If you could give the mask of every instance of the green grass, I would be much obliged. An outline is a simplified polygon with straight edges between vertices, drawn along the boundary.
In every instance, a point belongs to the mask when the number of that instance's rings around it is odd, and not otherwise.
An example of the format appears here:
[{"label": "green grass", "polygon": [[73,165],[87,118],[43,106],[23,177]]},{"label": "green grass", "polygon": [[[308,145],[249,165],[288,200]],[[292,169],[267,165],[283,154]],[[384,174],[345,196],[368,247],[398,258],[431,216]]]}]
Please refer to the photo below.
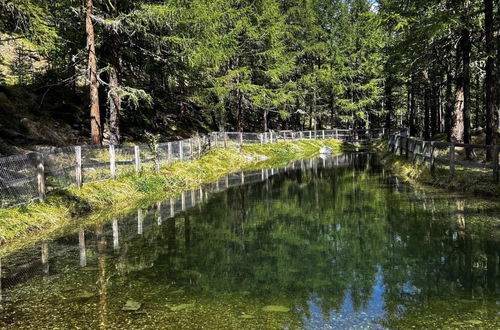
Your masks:
[{"label": "green grass", "polygon": [[183,191],[193,189],[236,171],[270,167],[280,167],[288,164],[291,160],[312,157],[321,147],[326,145],[334,148],[338,152],[349,147],[336,140],[298,140],[298,141],[261,145],[245,145],[241,150],[229,149],[214,149],[198,160],[174,163],[170,166],[162,167],[159,175],[146,171],[140,174],[126,174],[117,179],[86,184],[80,189],[73,187],[50,194],[44,203],[33,203],[12,209],[0,209],[0,245],[23,237],[24,242],[40,238],[40,235],[55,235],[61,232],[62,228],[72,228],[90,219],[109,217],[128,212],[134,208],[177,195]]},{"label": "green grass", "polygon": [[453,177],[450,176],[448,166],[442,165],[438,165],[432,173],[427,164],[415,163],[407,159],[403,156],[399,156],[389,152],[386,147],[387,141],[378,141],[372,144],[372,151],[378,152],[382,154],[382,163],[386,166],[393,172],[400,177],[413,184],[431,186],[458,192],[484,196],[500,197],[500,182],[493,182],[491,170],[465,168],[461,166],[457,166]]}]

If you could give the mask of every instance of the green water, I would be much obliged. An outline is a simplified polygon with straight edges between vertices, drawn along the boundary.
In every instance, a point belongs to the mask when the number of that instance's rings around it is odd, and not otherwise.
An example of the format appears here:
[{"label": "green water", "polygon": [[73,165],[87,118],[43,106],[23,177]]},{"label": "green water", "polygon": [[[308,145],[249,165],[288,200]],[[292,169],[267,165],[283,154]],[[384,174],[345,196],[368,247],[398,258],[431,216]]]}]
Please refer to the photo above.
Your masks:
[{"label": "green water", "polygon": [[75,228],[75,234],[42,244],[1,259],[2,273],[0,311],[0,328],[11,329],[77,328],[174,329],[266,329],[423,328],[500,328],[500,207],[498,203],[411,189],[383,170],[372,155],[354,154],[326,160],[319,159],[297,162],[286,169],[237,174],[173,200],[164,201],[130,215],[92,228]]}]

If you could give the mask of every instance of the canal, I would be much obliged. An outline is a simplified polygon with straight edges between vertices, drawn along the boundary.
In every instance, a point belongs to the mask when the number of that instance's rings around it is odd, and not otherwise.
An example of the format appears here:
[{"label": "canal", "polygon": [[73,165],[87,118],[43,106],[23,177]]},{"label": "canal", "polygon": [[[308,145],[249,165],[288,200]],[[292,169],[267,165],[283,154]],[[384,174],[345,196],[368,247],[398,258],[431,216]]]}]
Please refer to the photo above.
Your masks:
[{"label": "canal", "polygon": [[0,329],[88,328],[215,329],[292,329],[383,328],[407,328],[414,325],[424,328],[500,328],[500,206],[494,202],[411,188],[383,169],[375,155],[365,153],[352,153],[334,157],[297,161],[285,168],[261,170],[233,174],[205,187],[143,208],[125,217],[74,230],[73,234],[18,251],[1,259],[0,306]]}]

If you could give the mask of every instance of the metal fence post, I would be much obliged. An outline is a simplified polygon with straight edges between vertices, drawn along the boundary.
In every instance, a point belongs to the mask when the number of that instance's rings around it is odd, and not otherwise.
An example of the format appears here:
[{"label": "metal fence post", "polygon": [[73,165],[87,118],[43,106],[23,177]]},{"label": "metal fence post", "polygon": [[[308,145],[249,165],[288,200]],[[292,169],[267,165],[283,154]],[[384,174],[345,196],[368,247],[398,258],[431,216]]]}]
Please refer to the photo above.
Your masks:
[{"label": "metal fence post", "polygon": [[263,140],[264,136],[263,138],[263,133],[260,133],[260,143],[261,145],[265,142]]},{"label": "metal fence post", "polygon": [[325,139],[325,132],[326,131],[322,130],[322,139]]},{"label": "metal fence post", "polygon": [[183,140],[180,140],[179,143],[179,160],[182,161],[183,159]]},{"label": "metal fence post", "polygon": [[160,161],[161,163],[160,152],[160,148],[159,144],[156,144],[154,148],[155,148],[155,156],[154,154],[155,160],[155,173],[160,173],[160,168],[161,166]]},{"label": "metal fence post", "polygon": [[198,152],[198,158],[202,157],[201,156],[202,149],[201,146],[201,140],[199,136],[197,136]]},{"label": "metal fence post", "polygon": [[193,140],[191,137],[189,140],[189,158],[192,159],[193,159]]},{"label": "metal fence post", "polygon": [[136,145],[135,147],[134,145],[134,154],[135,168],[135,172],[138,173],[140,172],[141,168],[140,151],[140,147]]},{"label": "metal fence post", "polygon": [[227,132],[222,133],[224,134],[224,148],[227,148],[227,141],[228,137]]},{"label": "metal fence post", "polygon": [[449,150],[449,159],[450,175],[452,178],[455,174],[455,145],[454,143],[450,143]]},{"label": "metal fence post", "polygon": [[42,202],[45,200],[46,194],[45,176],[43,154],[39,153],[35,153],[36,164],[37,178],[38,188],[39,198]]},{"label": "metal fence post", "polygon": [[116,171],[115,152],[115,146],[113,145],[109,145],[109,155],[110,167],[110,171],[111,179],[114,180],[116,179]]},{"label": "metal fence post", "polygon": [[82,185],[82,163],[81,150],[81,146],[76,146],[75,149],[75,156],[76,160],[75,169],[75,173],[76,185],[78,189],[80,189]]},{"label": "metal fence post", "polygon": [[241,149],[243,142],[243,134],[241,131],[239,134],[240,146]]},{"label": "metal fence post", "polygon": [[171,165],[172,163],[172,144],[170,141],[167,145],[167,153],[168,161],[168,165]]}]

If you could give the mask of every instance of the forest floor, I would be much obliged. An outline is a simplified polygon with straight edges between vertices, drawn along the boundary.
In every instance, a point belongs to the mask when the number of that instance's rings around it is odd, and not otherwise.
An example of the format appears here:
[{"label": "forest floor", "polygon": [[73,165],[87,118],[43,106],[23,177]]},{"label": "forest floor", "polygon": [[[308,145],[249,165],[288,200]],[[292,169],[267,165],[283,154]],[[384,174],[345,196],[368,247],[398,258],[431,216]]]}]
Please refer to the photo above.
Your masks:
[{"label": "forest floor", "polygon": [[453,177],[449,176],[449,171],[447,167],[436,167],[432,173],[428,166],[422,163],[415,163],[406,159],[405,157],[389,152],[387,140],[380,140],[372,144],[371,151],[381,154],[382,163],[396,175],[406,181],[414,185],[419,185],[430,186],[473,195],[500,198],[500,182],[493,182],[491,170],[487,171],[476,169],[457,167]]},{"label": "forest floor", "polygon": [[308,158],[318,153],[319,149],[324,146],[331,146],[336,153],[352,149],[351,146],[332,139],[330,140],[303,140],[262,145],[245,145],[238,151],[231,149],[213,149],[197,161],[179,162],[169,166],[162,167],[159,174],[147,173],[125,175],[113,180],[86,184],[80,189],[73,187],[50,194],[44,203],[33,203],[19,207],[7,209],[0,209],[0,245],[3,245],[0,255],[32,242],[59,236],[79,226],[116,217],[177,195],[184,191],[194,189],[237,171],[286,166],[291,160]]}]

